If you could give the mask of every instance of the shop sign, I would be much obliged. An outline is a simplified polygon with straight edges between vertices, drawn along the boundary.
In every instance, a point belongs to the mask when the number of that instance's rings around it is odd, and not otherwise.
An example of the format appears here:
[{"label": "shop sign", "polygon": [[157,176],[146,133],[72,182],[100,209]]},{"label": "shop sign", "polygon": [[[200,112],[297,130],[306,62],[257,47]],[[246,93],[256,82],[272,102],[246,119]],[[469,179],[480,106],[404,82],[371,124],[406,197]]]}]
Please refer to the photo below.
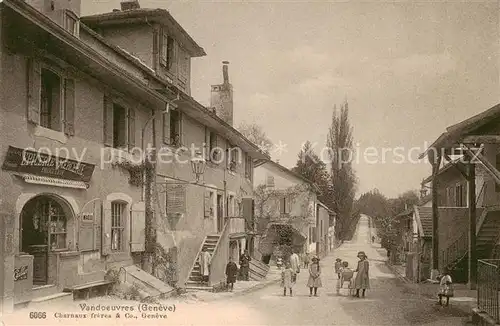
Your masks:
[{"label": "shop sign", "polygon": [[22,267],[16,268],[14,270],[14,281],[25,280],[28,278],[28,266],[20,266]]},{"label": "shop sign", "polygon": [[91,179],[95,165],[46,154],[46,153],[9,146],[5,159],[2,166],[2,169],[16,172],[63,179],[86,182],[87,184]]}]

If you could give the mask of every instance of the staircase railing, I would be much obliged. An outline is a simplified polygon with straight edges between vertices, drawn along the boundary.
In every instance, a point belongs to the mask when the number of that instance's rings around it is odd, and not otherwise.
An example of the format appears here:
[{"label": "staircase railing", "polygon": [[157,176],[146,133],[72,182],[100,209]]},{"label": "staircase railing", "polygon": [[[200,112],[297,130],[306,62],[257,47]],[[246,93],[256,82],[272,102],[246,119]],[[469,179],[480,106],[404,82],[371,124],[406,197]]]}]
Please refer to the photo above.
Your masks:
[{"label": "staircase railing", "polygon": [[202,240],[198,251],[189,271],[185,280],[184,279],[184,284],[186,284],[189,279],[190,276],[193,271],[195,266],[198,261],[200,254],[206,241],[207,237],[206,235]]},{"label": "staircase railing", "polygon": [[224,281],[225,277],[225,268],[228,261],[229,249],[229,225],[230,221],[228,220],[225,224],[220,237],[217,243],[213,253],[210,265],[210,269],[209,282],[210,286],[216,285]]},{"label": "staircase railing", "polygon": [[461,236],[456,239],[446,250],[445,261],[445,266],[453,267],[459,262],[467,255],[468,251],[468,235],[465,231]]}]

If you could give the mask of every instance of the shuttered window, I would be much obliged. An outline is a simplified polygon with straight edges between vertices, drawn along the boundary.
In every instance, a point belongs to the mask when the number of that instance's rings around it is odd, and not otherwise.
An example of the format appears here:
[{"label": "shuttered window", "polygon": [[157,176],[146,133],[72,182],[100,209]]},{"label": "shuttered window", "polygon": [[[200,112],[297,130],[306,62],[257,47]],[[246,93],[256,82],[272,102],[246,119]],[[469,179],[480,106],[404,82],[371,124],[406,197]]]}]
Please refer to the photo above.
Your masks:
[{"label": "shuttered window", "polygon": [[103,141],[105,146],[123,149],[128,149],[130,150],[136,146],[136,113],[133,109],[124,107],[116,103],[108,96],[104,96],[103,101]]},{"label": "shuttered window", "polygon": [[64,116],[64,129],[65,133],[69,136],[73,136],[75,133],[74,127],[75,115],[75,105],[76,107],[75,98],[75,85],[74,80],[70,79],[65,79],[64,96],[65,94],[64,107],[65,105]]}]

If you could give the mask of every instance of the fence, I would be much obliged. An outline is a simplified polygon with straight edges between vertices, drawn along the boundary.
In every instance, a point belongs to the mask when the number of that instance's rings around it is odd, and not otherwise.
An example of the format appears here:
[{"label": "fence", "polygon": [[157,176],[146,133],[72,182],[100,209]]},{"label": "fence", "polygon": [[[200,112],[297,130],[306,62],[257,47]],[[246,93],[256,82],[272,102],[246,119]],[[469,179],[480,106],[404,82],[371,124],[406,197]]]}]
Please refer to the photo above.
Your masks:
[{"label": "fence", "polygon": [[500,261],[499,259],[487,259],[483,260],[478,260],[477,291],[478,308],[482,311],[486,312],[490,317],[494,318],[497,323],[500,323],[499,312],[499,283]]}]

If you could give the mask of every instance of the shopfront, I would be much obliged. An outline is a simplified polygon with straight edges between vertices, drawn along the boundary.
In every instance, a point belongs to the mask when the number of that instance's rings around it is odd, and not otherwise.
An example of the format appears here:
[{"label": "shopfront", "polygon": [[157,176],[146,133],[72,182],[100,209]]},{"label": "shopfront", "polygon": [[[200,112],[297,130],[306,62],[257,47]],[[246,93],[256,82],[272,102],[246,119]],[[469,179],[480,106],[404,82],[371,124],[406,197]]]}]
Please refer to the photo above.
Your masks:
[{"label": "shopfront", "polygon": [[5,281],[9,279],[9,274],[13,273],[13,304],[28,301],[38,294],[46,294],[48,288],[52,287],[54,291],[60,291],[62,275],[66,269],[73,268],[77,271],[80,258],[77,244],[79,236],[78,222],[79,208],[78,202],[85,196],[94,171],[94,165],[58,157],[44,153],[9,146],[2,167],[3,172],[10,174],[12,197],[3,199],[12,206],[11,216],[14,220],[12,239],[14,259],[12,269],[6,269]]}]

